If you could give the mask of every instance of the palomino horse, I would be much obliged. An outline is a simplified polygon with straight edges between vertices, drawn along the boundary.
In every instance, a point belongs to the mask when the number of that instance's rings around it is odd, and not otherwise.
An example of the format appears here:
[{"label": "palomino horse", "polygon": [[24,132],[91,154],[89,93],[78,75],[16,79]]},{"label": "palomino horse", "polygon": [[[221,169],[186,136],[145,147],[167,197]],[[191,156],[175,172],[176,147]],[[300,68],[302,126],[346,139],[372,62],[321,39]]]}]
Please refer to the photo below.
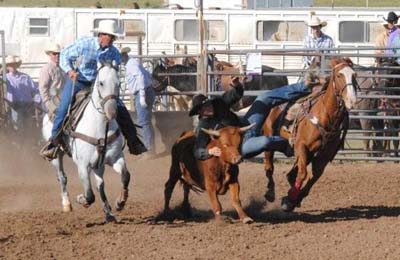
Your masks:
[{"label": "palomino horse", "polygon": [[[84,188],[84,194],[77,195],[77,201],[85,207],[88,207],[96,200],[91,185],[90,173],[94,173],[97,188],[103,203],[103,209],[105,213],[107,222],[116,220],[113,215],[105,193],[103,176],[106,164],[113,167],[116,172],[121,175],[122,185],[122,191],[120,196],[116,202],[116,210],[122,210],[128,197],[128,187],[130,179],[130,174],[127,169],[123,153],[124,140],[119,130],[118,125],[115,119],[117,115],[117,99],[119,92],[119,81],[118,74],[115,64],[104,63],[106,64],[99,64],[98,74],[90,97],[90,102],[86,107],[79,122],[76,127],[74,132],[68,137],[68,141],[73,160],[77,166],[80,178]],[[51,161],[56,170],[61,187],[62,204],[64,212],[72,210],[71,204],[69,200],[66,186],[67,180],[63,166],[63,154],[59,153],[58,158]],[[51,133],[52,123],[46,114],[43,120],[43,127],[42,132],[45,139],[48,139]]]},{"label": "palomino horse", "polygon": [[[293,134],[293,141],[296,160],[292,169],[288,174],[288,180],[291,187],[288,192],[288,196],[282,199],[282,209],[286,211],[291,211],[300,206],[301,202],[308,194],[312,187],[322,174],[328,162],[332,160],[342,145],[347,130],[348,116],[348,110],[354,107],[356,100],[355,73],[352,67],[352,62],[348,59],[331,59],[332,73],[325,91],[319,97],[314,100],[313,105],[305,109],[304,113],[296,119]],[[275,187],[273,179],[273,171],[274,169],[272,152],[265,152],[265,167],[268,183],[266,196],[267,200],[271,201],[275,199]],[[264,134],[268,136],[273,135],[277,132],[277,125],[282,111],[282,107],[275,107],[271,111],[264,124]],[[308,176],[306,167],[310,163],[312,163],[312,176]],[[310,178],[303,188],[303,184],[307,177]]]}]

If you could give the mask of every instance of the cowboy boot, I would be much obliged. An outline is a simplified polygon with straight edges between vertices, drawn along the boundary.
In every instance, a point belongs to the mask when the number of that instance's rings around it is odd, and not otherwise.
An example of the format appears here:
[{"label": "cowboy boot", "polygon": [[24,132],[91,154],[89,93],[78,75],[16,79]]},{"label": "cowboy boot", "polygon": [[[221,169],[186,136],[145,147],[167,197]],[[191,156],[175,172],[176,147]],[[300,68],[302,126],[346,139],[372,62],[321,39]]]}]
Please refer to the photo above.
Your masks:
[{"label": "cowboy boot", "polygon": [[58,153],[60,149],[59,143],[57,139],[59,138],[51,138],[45,145],[40,151],[40,155],[46,160],[50,161],[57,158]]},{"label": "cowboy boot", "polygon": [[130,154],[139,155],[147,151],[146,147],[138,137],[137,135],[137,131],[135,125],[132,120],[129,113],[125,107],[125,106],[120,105],[122,106],[118,106],[118,111],[116,120],[123,135],[126,139]]}]

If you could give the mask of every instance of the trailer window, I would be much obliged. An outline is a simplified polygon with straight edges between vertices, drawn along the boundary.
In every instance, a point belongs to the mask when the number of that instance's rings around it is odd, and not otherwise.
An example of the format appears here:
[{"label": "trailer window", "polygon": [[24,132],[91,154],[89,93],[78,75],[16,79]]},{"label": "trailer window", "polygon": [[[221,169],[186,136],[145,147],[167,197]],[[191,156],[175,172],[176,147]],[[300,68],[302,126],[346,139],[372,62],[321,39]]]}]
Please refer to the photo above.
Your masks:
[{"label": "trailer window", "polygon": [[122,20],[123,31],[124,31],[126,40],[130,40],[136,42],[137,40],[137,33],[140,33],[145,31],[145,24],[143,20]]},{"label": "trailer window", "polygon": [[303,41],[307,33],[307,27],[304,21],[257,21],[257,40],[260,41]]},{"label": "trailer window", "polygon": [[29,18],[29,35],[38,36],[48,36],[49,34],[49,19],[47,18]]},{"label": "trailer window", "polygon": [[361,43],[366,42],[366,23],[362,21],[344,21],[339,23],[339,40],[342,42],[348,42]]},{"label": "trailer window", "polygon": [[[198,24],[198,20],[175,20],[175,39],[179,41],[199,41]],[[224,20],[206,20],[205,23],[205,39],[209,41],[218,42],[225,41],[226,37],[226,28]]]},{"label": "trailer window", "polygon": [[373,43],[379,34],[385,30],[381,23],[377,22],[353,21],[344,21],[339,23],[339,41],[346,43]]}]

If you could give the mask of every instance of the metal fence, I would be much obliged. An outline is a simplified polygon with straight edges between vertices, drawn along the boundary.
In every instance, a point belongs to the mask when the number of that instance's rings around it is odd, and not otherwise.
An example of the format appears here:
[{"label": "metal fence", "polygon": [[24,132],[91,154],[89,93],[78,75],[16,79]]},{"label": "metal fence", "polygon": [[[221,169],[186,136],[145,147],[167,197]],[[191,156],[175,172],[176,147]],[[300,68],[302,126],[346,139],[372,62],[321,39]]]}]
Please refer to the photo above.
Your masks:
[{"label": "metal fence", "polygon": [[[335,159],[342,160],[363,160],[386,161],[400,161],[398,143],[400,140],[398,133],[400,128],[400,110],[398,106],[384,109],[376,107],[365,109],[355,109],[350,111],[351,127],[347,136],[345,148],[339,152]],[[321,57],[321,73],[329,73],[324,64],[331,56],[346,56],[358,61],[361,58],[368,58],[372,60],[376,58],[391,58],[399,56],[380,54],[374,54],[375,51],[383,48],[333,48],[322,51],[331,51],[336,53],[327,53],[310,49],[276,49],[260,50],[256,49],[252,50],[208,50],[204,57],[210,54],[215,57],[222,56],[243,56],[249,53],[259,53],[269,56],[304,56],[308,55]],[[197,72],[174,74],[175,75],[195,76],[206,75],[206,80],[201,83],[201,88],[198,84],[195,91],[185,92],[172,92],[165,90],[158,94],[158,110],[164,111],[168,112],[168,99],[177,96],[192,96],[198,93],[205,93],[209,95],[221,95],[223,92],[217,88],[215,79],[222,75],[231,75],[224,72],[215,71],[209,59],[204,59],[208,61],[202,67],[198,67]],[[390,89],[384,88],[374,88],[361,91],[358,96],[360,99],[383,100],[399,100],[400,96],[388,92],[388,90],[393,91],[400,91],[400,85]],[[141,58],[148,66],[150,70],[156,65],[156,61],[162,58],[192,58],[199,59],[200,55],[178,54],[180,55],[153,55],[143,56],[135,55],[131,57]],[[283,67],[272,71],[262,73],[263,76],[283,76],[301,77],[306,70],[302,68],[296,69],[290,69]],[[362,129],[359,125],[360,120],[378,121],[385,122],[387,125],[380,129]],[[399,78],[399,76],[390,74],[364,74],[357,77],[368,77],[376,79],[392,79]],[[371,64],[370,66],[358,66],[354,69],[360,73],[371,71],[375,72],[384,69],[380,66]],[[366,141],[376,143],[389,144],[391,145],[379,149],[375,147],[367,149],[365,145]],[[131,103],[132,99],[130,95],[122,92],[122,96],[127,103]],[[257,95],[261,93],[260,91],[251,91],[245,90],[245,95]],[[385,67],[384,70],[398,70],[400,67]],[[40,64],[24,64],[28,68],[37,66]],[[233,75],[240,76],[245,76],[245,73],[238,73]],[[390,123],[397,127],[390,127],[389,123]],[[159,74],[166,76],[173,74]],[[130,104],[132,110],[135,107]],[[369,93],[372,89],[374,93]]]}]

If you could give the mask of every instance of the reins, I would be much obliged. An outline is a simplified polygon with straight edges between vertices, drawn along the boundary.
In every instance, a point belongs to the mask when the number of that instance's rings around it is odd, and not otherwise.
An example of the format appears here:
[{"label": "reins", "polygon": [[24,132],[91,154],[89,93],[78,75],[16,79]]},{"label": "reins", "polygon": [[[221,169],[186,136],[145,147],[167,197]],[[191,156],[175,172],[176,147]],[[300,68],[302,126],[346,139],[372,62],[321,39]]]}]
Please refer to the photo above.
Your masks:
[{"label": "reins", "polygon": [[[70,132],[70,136],[74,138],[80,139],[90,144],[95,146],[97,151],[99,155],[99,158],[97,162],[97,167],[101,166],[104,162],[106,152],[107,148],[107,145],[112,143],[117,140],[120,134],[120,130],[118,128],[112,135],[108,136],[109,122],[107,122],[105,131],[104,138],[95,138],[82,133],[77,132],[73,131]],[[119,96],[114,94],[108,95],[103,98],[98,88],[102,83],[97,80],[97,77],[95,86],[97,89],[98,96],[100,101],[100,108],[97,107],[93,99],[92,94],[90,96],[90,100],[96,111],[105,116],[104,106],[108,100],[117,100]],[[100,70],[106,66],[109,66],[117,71],[117,68],[111,65],[103,65],[97,70],[97,75]],[[93,85],[92,87],[92,92],[93,94]]]}]

